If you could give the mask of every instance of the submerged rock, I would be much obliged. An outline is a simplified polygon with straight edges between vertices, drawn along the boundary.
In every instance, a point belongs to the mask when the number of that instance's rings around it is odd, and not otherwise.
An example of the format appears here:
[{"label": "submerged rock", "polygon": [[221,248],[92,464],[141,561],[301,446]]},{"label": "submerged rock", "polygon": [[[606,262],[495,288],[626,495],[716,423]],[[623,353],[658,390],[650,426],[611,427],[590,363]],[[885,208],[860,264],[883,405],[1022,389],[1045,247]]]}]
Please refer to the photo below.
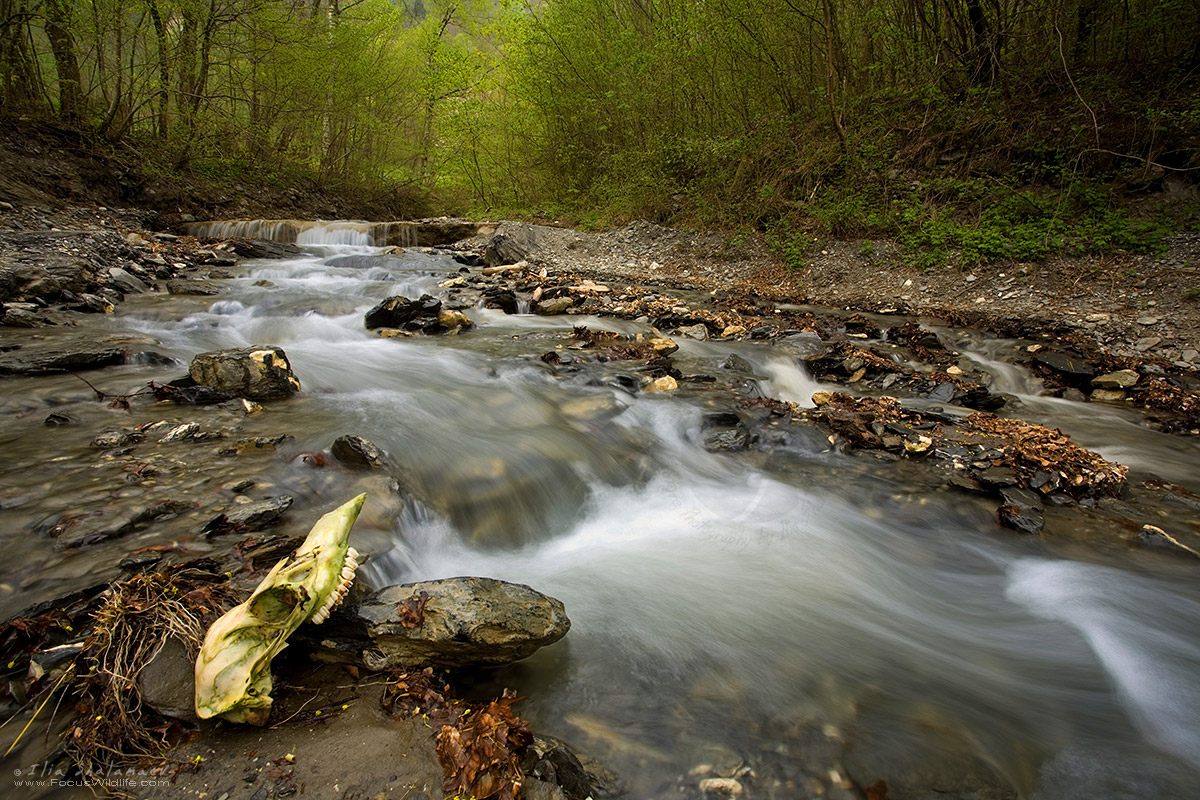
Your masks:
[{"label": "submerged rock", "polygon": [[230,392],[236,395],[257,400],[287,397],[300,390],[300,384],[291,369],[285,353],[282,348],[270,345],[263,345],[246,348],[216,351],[200,354],[194,358],[189,368],[189,374],[194,383]]},{"label": "submerged rock", "polygon": [[478,577],[461,577],[390,587],[378,592],[358,608],[358,616],[366,625],[371,644],[362,654],[367,667],[377,670],[431,666],[450,667],[503,664],[526,658],[537,650],[562,638],[571,627],[562,603],[525,585]]},{"label": "submerged rock", "polygon": [[368,440],[354,435],[344,435],[337,438],[332,445],[331,450],[333,457],[346,466],[351,468],[365,470],[381,470],[386,469],[386,462],[385,457],[378,447]]}]

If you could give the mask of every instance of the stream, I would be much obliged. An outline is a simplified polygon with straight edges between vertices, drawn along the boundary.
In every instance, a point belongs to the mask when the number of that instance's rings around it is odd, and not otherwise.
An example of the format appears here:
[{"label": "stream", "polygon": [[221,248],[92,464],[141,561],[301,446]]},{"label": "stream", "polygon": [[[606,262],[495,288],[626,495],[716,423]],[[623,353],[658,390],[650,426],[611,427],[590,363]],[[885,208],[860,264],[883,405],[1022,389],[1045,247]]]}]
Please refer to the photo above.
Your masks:
[{"label": "stream", "polygon": [[[316,469],[306,458],[345,433],[364,436],[389,454],[407,491],[402,508],[382,479],[373,486],[354,544],[369,556],[360,574],[373,586],[470,574],[524,583],[563,601],[574,626],[566,639],[518,665],[474,677],[481,691],[509,685],[526,698],[516,708],[537,730],[559,737],[613,765],[637,797],[665,796],[701,774],[737,774],[740,761],[783,796],[810,797],[812,777],[835,786],[848,774],[863,786],[884,777],[895,797],[1194,798],[1200,776],[1200,576],[1192,561],[1128,549],[1051,548],[996,527],[993,503],[948,490],[916,467],[834,452],[819,433],[738,452],[711,452],[703,447],[703,417],[732,406],[737,397],[693,383],[661,395],[630,391],[619,363],[555,370],[538,357],[564,343],[572,326],[650,335],[650,326],[617,319],[466,311],[477,326],[461,335],[383,339],[363,329],[363,312],[388,295],[434,294],[461,266],[437,250],[394,252],[346,241],[331,243],[310,229],[303,258],[242,262],[219,296],[133,295],[97,328],[187,363],[198,352],[263,343],[284,347],[305,392],[237,422],[240,436],[291,434],[276,450],[231,460],[211,456],[215,444],[178,449],[196,492],[211,493],[241,476],[296,497],[290,518],[307,519],[358,492],[337,469]],[[186,536],[203,517],[75,552],[52,551],[41,531],[66,507],[92,509],[154,487],[112,487],[112,471],[76,432],[41,426],[49,404],[93,427],[119,427],[159,418],[229,423],[221,410],[134,406],[133,416],[97,404],[77,378],[9,378],[0,430],[7,450],[0,521],[11,557],[0,570],[4,616],[86,582],[117,577],[116,562],[134,548]],[[1039,397],[1035,380],[1011,359],[1017,343],[939,327],[939,333],[994,377],[993,389],[1017,395],[1022,418],[1064,429],[1082,445],[1148,474],[1200,490],[1200,446],[1141,427],[1132,411]],[[759,394],[804,403],[821,384],[765,343],[680,338],[675,363],[685,374],[719,372],[731,354],[746,360]],[[135,362],[88,379],[130,390],[183,373]]]}]

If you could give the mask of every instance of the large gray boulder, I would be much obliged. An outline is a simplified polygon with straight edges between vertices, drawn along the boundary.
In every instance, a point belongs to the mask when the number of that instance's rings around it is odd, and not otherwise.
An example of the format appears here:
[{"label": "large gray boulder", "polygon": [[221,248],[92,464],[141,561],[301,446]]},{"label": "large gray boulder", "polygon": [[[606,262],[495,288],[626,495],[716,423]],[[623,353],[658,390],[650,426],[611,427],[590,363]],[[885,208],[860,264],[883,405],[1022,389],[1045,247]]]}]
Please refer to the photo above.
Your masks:
[{"label": "large gray boulder", "polygon": [[257,400],[287,397],[300,390],[300,384],[293,372],[282,348],[270,345],[263,345],[246,348],[216,351],[199,354],[192,361],[189,370],[190,377],[198,384],[231,392],[242,397]]},{"label": "large gray boulder", "polygon": [[431,666],[456,667],[505,664],[525,658],[537,650],[562,638],[571,627],[562,603],[527,586],[483,577],[461,577],[389,587],[378,592],[360,606],[357,612],[372,642],[362,651],[365,665],[374,670]]}]

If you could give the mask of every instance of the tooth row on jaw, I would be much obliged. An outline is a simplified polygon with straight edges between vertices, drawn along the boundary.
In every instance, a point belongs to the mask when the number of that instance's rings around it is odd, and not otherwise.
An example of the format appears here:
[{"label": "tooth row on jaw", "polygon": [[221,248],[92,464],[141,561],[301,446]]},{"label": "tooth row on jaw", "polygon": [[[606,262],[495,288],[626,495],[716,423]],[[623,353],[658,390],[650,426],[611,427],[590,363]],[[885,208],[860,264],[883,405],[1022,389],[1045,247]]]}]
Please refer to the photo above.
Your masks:
[{"label": "tooth row on jaw", "polygon": [[354,575],[359,563],[359,553],[351,546],[348,551],[341,571],[339,585],[327,598],[322,606],[313,616],[310,620],[315,624],[320,624],[324,622],[335,608],[341,603],[348,591],[353,581]]}]

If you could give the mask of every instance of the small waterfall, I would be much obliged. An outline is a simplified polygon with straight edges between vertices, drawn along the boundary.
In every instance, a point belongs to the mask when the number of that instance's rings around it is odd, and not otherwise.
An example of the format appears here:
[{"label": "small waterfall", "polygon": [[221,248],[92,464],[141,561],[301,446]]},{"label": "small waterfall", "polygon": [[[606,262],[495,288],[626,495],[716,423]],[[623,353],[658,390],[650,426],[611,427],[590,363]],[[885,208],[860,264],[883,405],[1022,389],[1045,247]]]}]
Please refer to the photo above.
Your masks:
[{"label": "small waterfall", "polygon": [[185,233],[196,237],[257,239],[305,245],[338,245],[411,248],[419,245],[420,223],[401,221],[379,222],[345,221],[265,220],[231,220],[190,223],[184,226]]}]

